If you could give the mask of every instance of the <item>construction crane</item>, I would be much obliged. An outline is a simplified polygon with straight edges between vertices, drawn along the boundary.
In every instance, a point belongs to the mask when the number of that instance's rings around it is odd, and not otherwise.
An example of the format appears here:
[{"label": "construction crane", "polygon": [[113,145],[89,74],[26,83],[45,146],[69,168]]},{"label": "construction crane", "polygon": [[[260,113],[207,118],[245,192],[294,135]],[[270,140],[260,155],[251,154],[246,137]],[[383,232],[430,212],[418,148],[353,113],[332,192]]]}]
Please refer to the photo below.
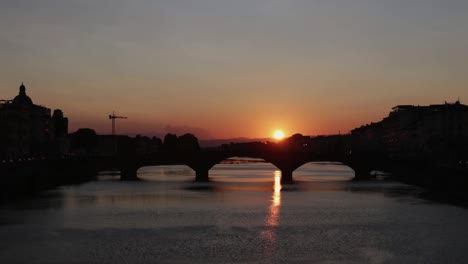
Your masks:
[{"label": "construction crane", "polygon": [[121,116],[116,116],[114,112],[114,110],[112,114],[113,115],[109,115],[109,119],[113,120],[112,121],[112,135],[115,135],[116,134],[115,125],[115,119],[127,119],[127,117]]}]

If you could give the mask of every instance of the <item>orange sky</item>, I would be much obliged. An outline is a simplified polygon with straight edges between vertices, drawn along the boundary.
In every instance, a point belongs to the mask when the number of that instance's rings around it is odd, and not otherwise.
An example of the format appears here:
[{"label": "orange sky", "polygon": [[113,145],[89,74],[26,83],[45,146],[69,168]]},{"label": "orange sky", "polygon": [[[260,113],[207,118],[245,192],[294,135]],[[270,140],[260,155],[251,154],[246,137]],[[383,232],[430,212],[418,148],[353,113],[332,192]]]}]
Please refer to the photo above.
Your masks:
[{"label": "orange sky", "polygon": [[287,136],[298,132],[307,135],[345,133],[360,125],[381,120],[397,104],[429,104],[468,99],[468,54],[466,50],[468,43],[468,2],[453,0],[444,1],[426,0],[405,1],[361,0],[300,1],[256,0],[225,1],[220,0],[134,1],[22,1],[0,2],[0,99],[11,99],[17,94],[19,85],[23,80],[34,103],[62,109],[69,118],[71,132],[80,127],[94,128],[100,133],[111,133],[111,124],[107,117],[113,111],[130,119],[117,121],[117,133],[142,134],[193,133],[200,138],[270,137],[275,129],[283,129]]}]

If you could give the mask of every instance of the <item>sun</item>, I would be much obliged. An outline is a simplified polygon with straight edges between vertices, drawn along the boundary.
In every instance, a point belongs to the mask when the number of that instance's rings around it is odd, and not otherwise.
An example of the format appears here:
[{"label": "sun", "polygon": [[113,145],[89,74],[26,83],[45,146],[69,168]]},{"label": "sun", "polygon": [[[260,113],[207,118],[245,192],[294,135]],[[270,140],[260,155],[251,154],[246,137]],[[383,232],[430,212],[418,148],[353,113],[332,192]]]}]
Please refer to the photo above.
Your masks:
[{"label": "sun", "polygon": [[273,135],[274,139],[279,140],[283,139],[284,137],[284,132],[280,130],[275,130],[277,131],[274,131]]}]

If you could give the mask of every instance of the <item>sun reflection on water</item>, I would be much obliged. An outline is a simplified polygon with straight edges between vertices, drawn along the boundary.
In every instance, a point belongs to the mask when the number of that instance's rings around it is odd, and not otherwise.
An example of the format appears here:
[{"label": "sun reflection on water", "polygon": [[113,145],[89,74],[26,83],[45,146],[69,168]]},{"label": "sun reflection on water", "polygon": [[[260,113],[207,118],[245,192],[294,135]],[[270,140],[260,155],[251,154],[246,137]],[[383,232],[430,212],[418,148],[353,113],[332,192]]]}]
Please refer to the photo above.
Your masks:
[{"label": "sun reflection on water", "polygon": [[271,202],[266,220],[266,225],[264,229],[261,234],[264,240],[265,248],[264,257],[271,258],[275,253],[276,229],[279,224],[279,220],[281,200],[281,191],[282,187],[281,182],[281,172],[277,170],[274,173],[274,190],[272,196]]},{"label": "sun reflection on water", "polygon": [[278,225],[279,219],[279,214],[281,202],[281,191],[282,187],[281,182],[281,172],[277,170],[277,171],[274,172],[274,191],[272,197],[272,203],[269,208],[269,213],[267,221],[268,225],[268,226],[273,227]]},{"label": "sun reflection on water", "polygon": [[281,191],[282,187],[281,182],[281,172],[277,170],[277,171],[274,172],[275,182],[274,180],[274,185],[273,202],[273,206],[277,206],[276,207],[280,206],[281,202]]}]

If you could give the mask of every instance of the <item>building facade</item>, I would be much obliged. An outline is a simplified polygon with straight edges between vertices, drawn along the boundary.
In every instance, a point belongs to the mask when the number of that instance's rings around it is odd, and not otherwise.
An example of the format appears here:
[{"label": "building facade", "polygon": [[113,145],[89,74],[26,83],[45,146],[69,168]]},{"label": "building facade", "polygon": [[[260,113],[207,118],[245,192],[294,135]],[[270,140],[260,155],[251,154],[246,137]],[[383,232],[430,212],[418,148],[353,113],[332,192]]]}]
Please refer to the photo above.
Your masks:
[{"label": "building facade", "polygon": [[68,119],[63,116],[62,110],[55,110],[52,117],[50,109],[33,103],[31,99],[26,93],[26,87],[22,83],[19,89],[19,94],[11,100],[0,100],[0,157],[7,158],[17,158],[35,156],[41,156],[54,152],[55,141],[68,135]]},{"label": "building facade", "polygon": [[457,101],[454,103],[448,103],[425,106],[403,105],[395,106],[390,113],[388,117],[384,118],[381,122],[369,124],[353,130],[352,135],[357,139],[356,142],[363,142],[358,147],[365,151],[379,149],[398,157],[429,157],[439,159],[464,160],[468,159],[468,106]]}]

